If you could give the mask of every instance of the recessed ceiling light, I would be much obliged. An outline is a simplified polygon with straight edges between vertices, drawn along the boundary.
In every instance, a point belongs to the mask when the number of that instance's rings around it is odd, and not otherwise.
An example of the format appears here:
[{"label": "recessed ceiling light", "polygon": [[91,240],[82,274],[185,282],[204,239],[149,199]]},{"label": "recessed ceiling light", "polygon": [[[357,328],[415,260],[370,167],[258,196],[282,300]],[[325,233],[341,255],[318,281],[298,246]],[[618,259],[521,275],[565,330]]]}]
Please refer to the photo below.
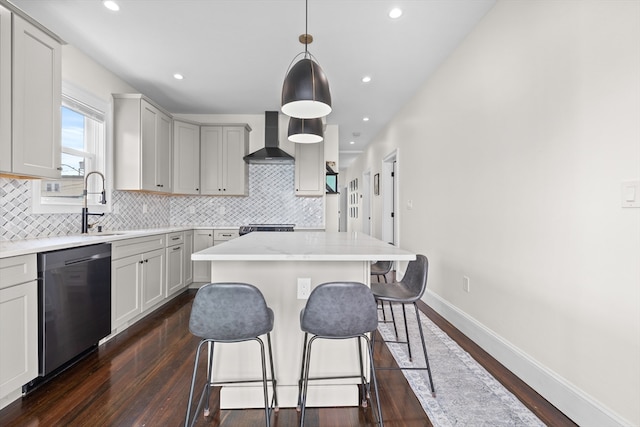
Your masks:
[{"label": "recessed ceiling light", "polygon": [[370,121],[369,120],[369,117],[363,117],[363,121],[366,122]]},{"label": "recessed ceiling light", "polygon": [[178,80],[181,80],[185,77],[182,74],[178,73],[177,73],[173,75],[174,78]]},{"label": "recessed ceiling light", "polygon": [[399,8],[393,8],[389,13],[389,17],[393,19],[395,19],[399,18],[402,14],[403,13],[401,9]]},{"label": "recessed ceiling light", "polygon": [[363,83],[369,83],[371,81],[371,77],[369,76],[363,76],[365,77],[361,77],[363,78],[361,79]]},{"label": "recessed ceiling light", "polygon": [[104,6],[108,9],[112,11],[119,11],[120,7],[119,6],[115,1],[111,0],[104,0],[103,3]]},{"label": "recessed ceiling light", "polygon": [[355,141],[350,141],[349,144],[354,145],[355,143]]}]

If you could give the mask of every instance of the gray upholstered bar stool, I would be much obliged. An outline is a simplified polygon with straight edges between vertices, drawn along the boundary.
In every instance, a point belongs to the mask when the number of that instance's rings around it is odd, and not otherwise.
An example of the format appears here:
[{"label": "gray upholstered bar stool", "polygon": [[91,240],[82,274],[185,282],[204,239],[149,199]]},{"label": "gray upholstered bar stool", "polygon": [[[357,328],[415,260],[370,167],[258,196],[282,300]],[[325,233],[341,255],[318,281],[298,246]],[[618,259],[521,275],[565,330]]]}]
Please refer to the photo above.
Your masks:
[{"label": "gray upholstered bar stool", "polygon": [[[347,378],[360,378],[364,394],[362,406],[366,406],[367,396],[371,401],[371,386],[366,380],[362,352],[362,343],[361,338],[365,340],[371,368],[371,377],[373,381],[377,413],[376,417],[379,425],[383,425],[381,409],[379,401],[378,389],[373,360],[373,349],[367,333],[373,333],[377,328],[377,304],[370,289],[364,284],[357,282],[329,282],[317,286],[311,293],[304,308],[300,314],[300,325],[304,335],[304,340],[299,389],[298,402],[301,413],[300,426],[304,425],[307,392],[309,380]],[[309,377],[312,344],[317,338],[328,339],[357,339],[360,368],[360,376],[324,377]]]},{"label": "gray upholstered bar stool", "polygon": [[[391,271],[393,265],[393,261],[383,260],[371,264],[370,268],[370,272],[371,276],[375,276],[378,283],[381,283],[380,277],[384,278],[384,283],[388,283],[386,275]],[[384,302],[380,302],[380,308],[382,312],[383,318],[382,323],[388,323],[392,322],[393,324],[396,335],[396,337],[398,336],[394,313],[389,303],[389,308],[391,312],[392,320],[390,321],[387,320],[386,313],[384,306]]]},{"label": "gray upholstered bar stool", "polygon": [[392,261],[384,261],[378,261],[372,264],[370,268],[371,271],[371,275],[376,277],[377,281],[380,282],[380,277],[382,277],[387,284],[387,279],[386,275],[391,271],[392,265]]},{"label": "gray upholstered bar stool", "polygon": [[409,359],[412,360],[412,354],[405,308],[405,304],[413,304],[416,316],[426,366],[422,367],[409,367],[389,368],[377,367],[377,369],[423,370],[427,370],[432,394],[435,396],[435,391],[433,383],[431,370],[428,358],[425,340],[420,318],[420,311],[417,306],[416,302],[422,297],[426,289],[428,270],[428,259],[423,255],[418,254],[415,261],[410,261],[402,280],[388,284],[376,283],[371,283],[371,288],[377,302],[382,302],[397,303],[401,304],[404,321],[406,341],[397,340],[393,341],[388,340],[384,342],[391,342],[407,344],[408,348]]},{"label": "gray upholstered bar stool", "polygon": [[[217,384],[230,384],[230,381],[216,382],[212,380],[214,343],[233,343],[253,340],[259,343],[261,352],[262,370],[262,379],[237,380],[232,383],[258,382],[262,380],[265,405],[266,426],[270,427],[270,417],[273,410],[278,411],[277,394],[270,333],[273,329],[274,319],[273,311],[268,307],[261,291],[253,285],[242,283],[211,283],[199,288],[192,306],[189,324],[189,329],[193,335],[202,338],[197,349],[185,422],[185,426],[193,425],[204,401],[205,405],[204,416],[209,415],[209,404],[210,388]],[[208,359],[206,379],[198,405],[191,420],[191,411],[199,357],[205,343],[208,347]],[[267,338],[271,376],[270,381],[267,375],[264,342],[259,337],[266,334]],[[271,404],[268,397],[268,382],[270,382],[273,390]]]}]

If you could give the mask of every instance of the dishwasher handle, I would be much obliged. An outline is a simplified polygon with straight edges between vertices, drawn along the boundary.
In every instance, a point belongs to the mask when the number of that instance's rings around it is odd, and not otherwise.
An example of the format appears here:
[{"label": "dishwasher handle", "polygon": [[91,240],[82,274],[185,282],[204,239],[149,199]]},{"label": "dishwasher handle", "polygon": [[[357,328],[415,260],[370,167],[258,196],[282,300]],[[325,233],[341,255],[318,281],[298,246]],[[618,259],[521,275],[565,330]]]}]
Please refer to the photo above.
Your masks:
[{"label": "dishwasher handle", "polygon": [[97,254],[92,256],[78,259],[70,260],[65,261],[65,265],[71,265],[86,262],[88,262],[99,259],[104,257],[104,254]]}]

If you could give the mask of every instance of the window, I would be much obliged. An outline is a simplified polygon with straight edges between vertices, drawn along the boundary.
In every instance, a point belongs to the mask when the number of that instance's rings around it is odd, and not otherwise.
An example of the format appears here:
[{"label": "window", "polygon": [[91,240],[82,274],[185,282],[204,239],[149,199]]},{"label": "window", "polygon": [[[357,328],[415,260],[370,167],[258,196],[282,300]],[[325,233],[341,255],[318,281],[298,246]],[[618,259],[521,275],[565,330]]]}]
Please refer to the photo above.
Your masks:
[{"label": "window", "polygon": [[[62,121],[61,126],[61,178],[53,180],[34,181],[33,189],[33,213],[78,212],[84,201],[83,194],[86,174],[92,171],[98,171],[105,174],[106,168],[106,158],[105,103],[97,100],[77,89],[63,90],[61,112]],[[97,175],[93,175],[87,184],[88,188],[88,205],[97,205],[100,198],[99,194],[102,190],[102,182]]]}]

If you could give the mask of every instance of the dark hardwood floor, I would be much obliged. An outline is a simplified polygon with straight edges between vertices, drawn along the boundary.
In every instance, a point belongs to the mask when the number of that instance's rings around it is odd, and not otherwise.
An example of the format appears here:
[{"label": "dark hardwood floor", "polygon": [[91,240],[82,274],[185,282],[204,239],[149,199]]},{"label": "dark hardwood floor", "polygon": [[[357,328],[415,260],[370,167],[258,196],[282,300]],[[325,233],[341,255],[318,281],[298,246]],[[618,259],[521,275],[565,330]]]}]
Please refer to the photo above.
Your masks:
[{"label": "dark hardwood floor", "polygon": [[[183,425],[197,339],[187,332],[191,303],[196,291],[187,291],[157,311],[109,341],[72,368],[0,411],[0,426],[176,426]],[[424,305],[427,314],[446,332],[454,338],[541,418],[550,426],[574,425],[556,409],[476,346],[430,309]],[[384,421],[386,426],[432,426],[400,371],[379,371],[378,376]],[[308,408],[306,426],[374,426],[370,408],[355,408]],[[218,410],[216,392],[212,397],[212,414],[209,418],[199,417],[197,426],[264,426],[264,410]],[[297,410],[282,408],[272,419],[272,426],[295,426],[299,423]],[[374,354],[378,364],[388,366],[394,363],[393,358],[379,339]]]}]

